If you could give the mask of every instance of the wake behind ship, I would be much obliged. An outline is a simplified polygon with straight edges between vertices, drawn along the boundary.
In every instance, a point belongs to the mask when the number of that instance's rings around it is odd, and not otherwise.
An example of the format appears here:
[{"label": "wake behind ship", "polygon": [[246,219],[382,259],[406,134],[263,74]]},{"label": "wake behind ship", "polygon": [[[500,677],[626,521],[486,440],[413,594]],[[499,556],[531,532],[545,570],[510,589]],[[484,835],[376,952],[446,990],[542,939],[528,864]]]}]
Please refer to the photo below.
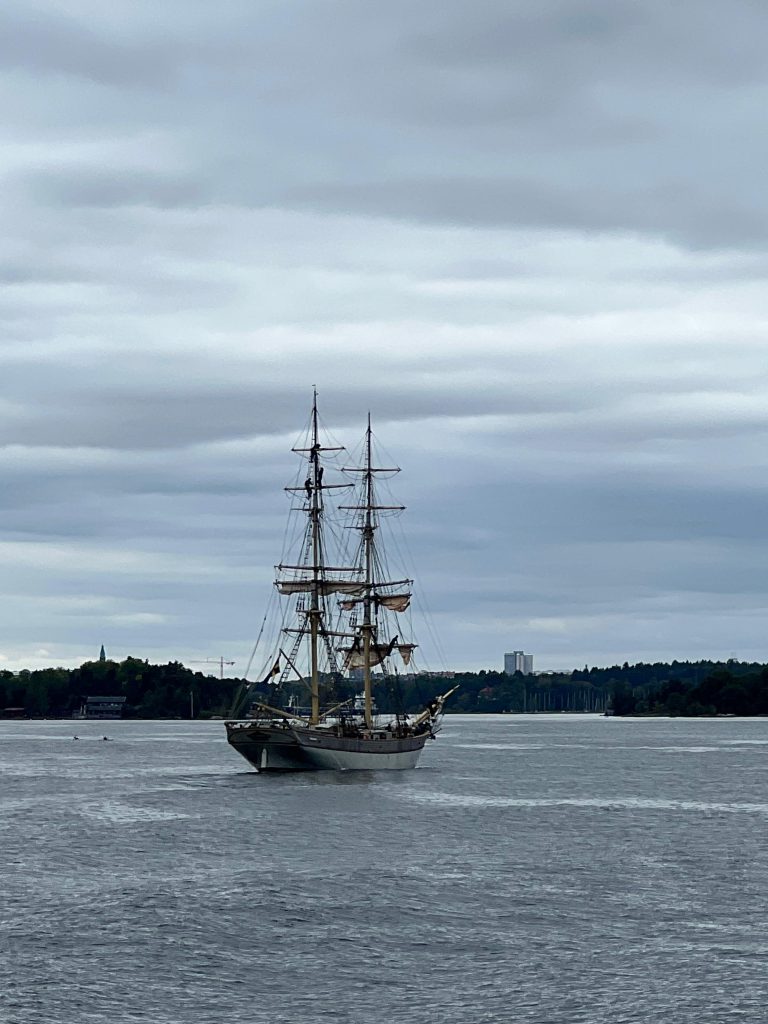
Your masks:
[{"label": "wake behind ship", "polygon": [[[264,666],[267,675],[249,686],[237,702],[233,715],[247,711],[247,716],[225,722],[228,742],[258,771],[407,769],[415,767],[426,742],[437,735],[445,701],[454,690],[434,698],[414,717],[400,708],[387,717],[375,713],[374,687],[385,689],[390,703],[399,708],[401,668],[410,666],[417,648],[410,631],[411,578],[393,578],[381,538],[382,521],[398,515],[405,507],[378,496],[381,488],[400,468],[375,465],[373,435],[369,418],[359,465],[344,466],[345,448],[321,441],[316,392],[305,440],[292,450],[308,464],[293,486],[285,488],[294,501],[284,560],[277,566],[272,617],[277,625],[276,637]],[[362,681],[362,694],[349,697],[350,680]],[[333,491],[347,496],[347,503],[336,505],[328,501]]]}]

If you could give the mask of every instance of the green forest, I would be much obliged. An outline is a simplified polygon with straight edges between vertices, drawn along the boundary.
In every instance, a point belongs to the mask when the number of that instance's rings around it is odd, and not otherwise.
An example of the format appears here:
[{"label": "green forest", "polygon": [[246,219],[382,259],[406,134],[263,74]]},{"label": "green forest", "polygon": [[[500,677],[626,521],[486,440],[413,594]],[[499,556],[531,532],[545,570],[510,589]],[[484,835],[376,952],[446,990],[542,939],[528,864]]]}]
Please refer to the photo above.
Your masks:
[{"label": "green forest", "polygon": [[[450,703],[448,710],[461,713],[604,712],[615,715],[702,716],[731,715],[747,716],[768,715],[768,664],[741,662],[731,659],[721,662],[706,660],[627,664],[603,668],[585,668],[565,674],[544,674],[524,677],[519,673],[509,676],[499,672],[456,673],[452,681],[461,687]],[[419,677],[404,687],[410,704],[420,691],[440,692],[448,681],[443,679],[436,688],[435,680]]]},{"label": "green forest", "polygon": [[[768,715],[768,665],[731,660],[640,664],[577,670],[567,674],[509,675],[499,672],[425,674],[376,680],[375,697],[381,712],[418,711],[432,698],[458,684],[459,689],[448,702],[448,713],[605,712],[620,715],[712,716],[717,715]],[[49,668],[32,671],[0,671],[0,715],[7,717],[70,717],[78,712],[87,697],[125,697],[124,716],[131,718],[204,718],[229,716],[245,692],[246,681],[235,678],[219,678],[189,669],[178,661],[158,666],[134,657],[120,662],[104,660],[86,662],[77,669]],[[257,684],[250,697],[283,707],[291,696],[299,706],[307,703],[307,685],[297,681],[278,695],[270,683]],[[328,683],[328,702],[348,700],[360,689],[361,683],[343,679]]]}]

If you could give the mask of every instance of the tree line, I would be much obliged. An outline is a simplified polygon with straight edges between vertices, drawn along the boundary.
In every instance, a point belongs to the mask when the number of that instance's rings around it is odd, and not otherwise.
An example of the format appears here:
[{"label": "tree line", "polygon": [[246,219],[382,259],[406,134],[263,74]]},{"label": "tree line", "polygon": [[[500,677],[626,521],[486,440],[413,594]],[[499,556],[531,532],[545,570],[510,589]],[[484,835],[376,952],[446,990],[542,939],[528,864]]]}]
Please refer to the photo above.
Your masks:
[{"label": "tree line", "polygon": [[497,673],[457,675],[455,679],[463,684],[453,709],[470,712],[571,711],[604,711],[617,715],[701,716],[734,715],[745,716],[768,715],[768,664],[730,659],[726,661],[704,660],[625,664],[604,668],[589,667],[569,673],[521,677],[519,673],[512,677]]},{"label": "tree line", "polygon": [[69,717],[78,712],[86,697],[109,696],[125,697],[125,717],[148,718],[188,718],[227,714],[232,703],[233,695],[241,680],[219,678],[192,671],[179,662],[157,665],[135,658],[128,658],[121,662],[107,660],[86,662],[77,668],[50,668],[14,673],[7,671],[0,672],[0,713],[10,714],[22,712],[28,717]]},{"label": "tree line", "polygon": [[612,708],[615,715],[641,715],[704,716],[726,715],[747,716],[768,715],[768,664],[729,662],[722,664],[702,662],[683,669],[657,675],[653,682],[632,685],[631,680],[621,680],[614,687],[612,695]]},{"label": "tree line", "polygon": [[[490,670],[378,678],[375,687],[376,702],[381,712],[416,712],[437,695],[458,684],[446,710],[453,713],[607,712],[619,715],[768,715],[768,665],[730,660],[639,664],[577,670],[569,673],[526,676]],[[125,717],[148,718],[228,717],[239,702],[238,714],[242,714],[253,699],[283,707],[291,696],[298,707],[308,704],[306,684],[296,681],[280,694],[267,682],[254,686],[244,708],[241,700],[249,683],[240,678],[219,678],[189,669],[178,661],[158,666],[134,657],[121,661],[89,661],[74,669],[49,668],[32,671],[0,671],[0,714],[34,717],[69,717],[78,711],[86,697],[117,696],[125,697]],[[361,688],[360,681],[326,679],[331,691],[330,702],[351,700]]]}]

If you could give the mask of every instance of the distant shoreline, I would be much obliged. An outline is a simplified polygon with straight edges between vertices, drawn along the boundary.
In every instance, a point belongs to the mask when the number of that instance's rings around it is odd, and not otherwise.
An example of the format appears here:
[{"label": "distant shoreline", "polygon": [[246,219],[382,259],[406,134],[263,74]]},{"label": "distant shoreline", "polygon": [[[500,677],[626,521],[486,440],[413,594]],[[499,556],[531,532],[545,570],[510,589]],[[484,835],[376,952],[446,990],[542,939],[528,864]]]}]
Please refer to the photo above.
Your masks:
[{"label": "distant shoreline", "polygon": [[[380,714],[417,713],[450,685],[457,687],[446,706],[446,714],[523,714],[554,713],[570,715],[612,713],[616,717],[768,717],[768,663],[747,663],[731,659],[719,662],[711,661],[627,664],[575,670],[569,673],[524,674],[490,670],[413,674],[406,677],[375,677],[376,693]],[[240,678],[224,678],[191,670],[178,661],[159,666],[133,657],[118,663],[102,658],[73,669],[55,668],[15,672],[0,670],[0,719],[95,721],[226,719],[246,691],[250,701],[272,703],[275,694],[268,680],[256,683]],[[354,699],[360,682],[341,677],[325,681],[340,702]],[[284,687],[280,706],[300,703],[306,696],[306,680],[297,680]],[[119,718],[99,718],[98,712],[119,713]],[[72,717],[82,710],[91,712],[95,717]]]}]

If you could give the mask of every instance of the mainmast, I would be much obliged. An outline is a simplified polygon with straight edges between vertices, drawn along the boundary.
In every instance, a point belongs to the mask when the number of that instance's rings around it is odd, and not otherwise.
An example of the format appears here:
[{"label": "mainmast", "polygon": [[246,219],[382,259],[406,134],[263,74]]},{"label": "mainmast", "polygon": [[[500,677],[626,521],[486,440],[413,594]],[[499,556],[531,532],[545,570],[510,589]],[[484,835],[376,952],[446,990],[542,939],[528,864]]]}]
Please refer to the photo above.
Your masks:
[{"label": "mainmast", "polygon": [[361,533],[360,567],[364,574],[360,599],[349,601],[348,605],[363,604],[363,622],[358,626],[357,638],[351,647],[346,648],[346,667],[352,669],[362,668],[364,689],[364,724],[369,730],[373,725],[372,668],[384,662],[396,647],[407,665],[415,644],[397,644],[398,637],[384,641],[379,635],[380,622],[379,608],[404,613],[410,602],[410,592],[392,592],[393,588],[409,587],[412,581],[408,579],[391,580],[376,548],[375,537],[378,528],[380,512],[401,512],[405,507],[401,505],[381,505],[377,503],[374,481],[377,473],[393,474],[399,472],[399,467],[379,467],[373,465],[373,438],[370,413],[365,436],[363,466],[349,468],[345,471],[363,474],[358,504],[350,506],[341,505],[340,509],[361,514],[356,527]]},{"label": "mainmast", "polygon": [[372,619],[374,551],[373,547],[375,524],[373,516],[373,488],[371,422],[369,411],[366,435],[365,488],[365,513],[363,531],[365,570],[365,590],[363,628],[364,715],[366,728],[371,729],[373,725],[371,664],[371,643],[373,627]]},{"label": "mainmast", "polygon": [[318,654],[318,636],[321,613],[319,596],[321,567],[320,526],[321,500],[321,472],[319,464],[319,455],[320,447],[318,433],[317,390],[313,391],[312,424],[312,442],[310,454],[312,491],[310,512],[312,536],[312,550],[313,562],[312,566],[313,582],[311,593],[311,605],[309,613],[310,625],[311,677],[310,687],[311,697],[310,725],[317,725],[319,721],[319,677]]}]

